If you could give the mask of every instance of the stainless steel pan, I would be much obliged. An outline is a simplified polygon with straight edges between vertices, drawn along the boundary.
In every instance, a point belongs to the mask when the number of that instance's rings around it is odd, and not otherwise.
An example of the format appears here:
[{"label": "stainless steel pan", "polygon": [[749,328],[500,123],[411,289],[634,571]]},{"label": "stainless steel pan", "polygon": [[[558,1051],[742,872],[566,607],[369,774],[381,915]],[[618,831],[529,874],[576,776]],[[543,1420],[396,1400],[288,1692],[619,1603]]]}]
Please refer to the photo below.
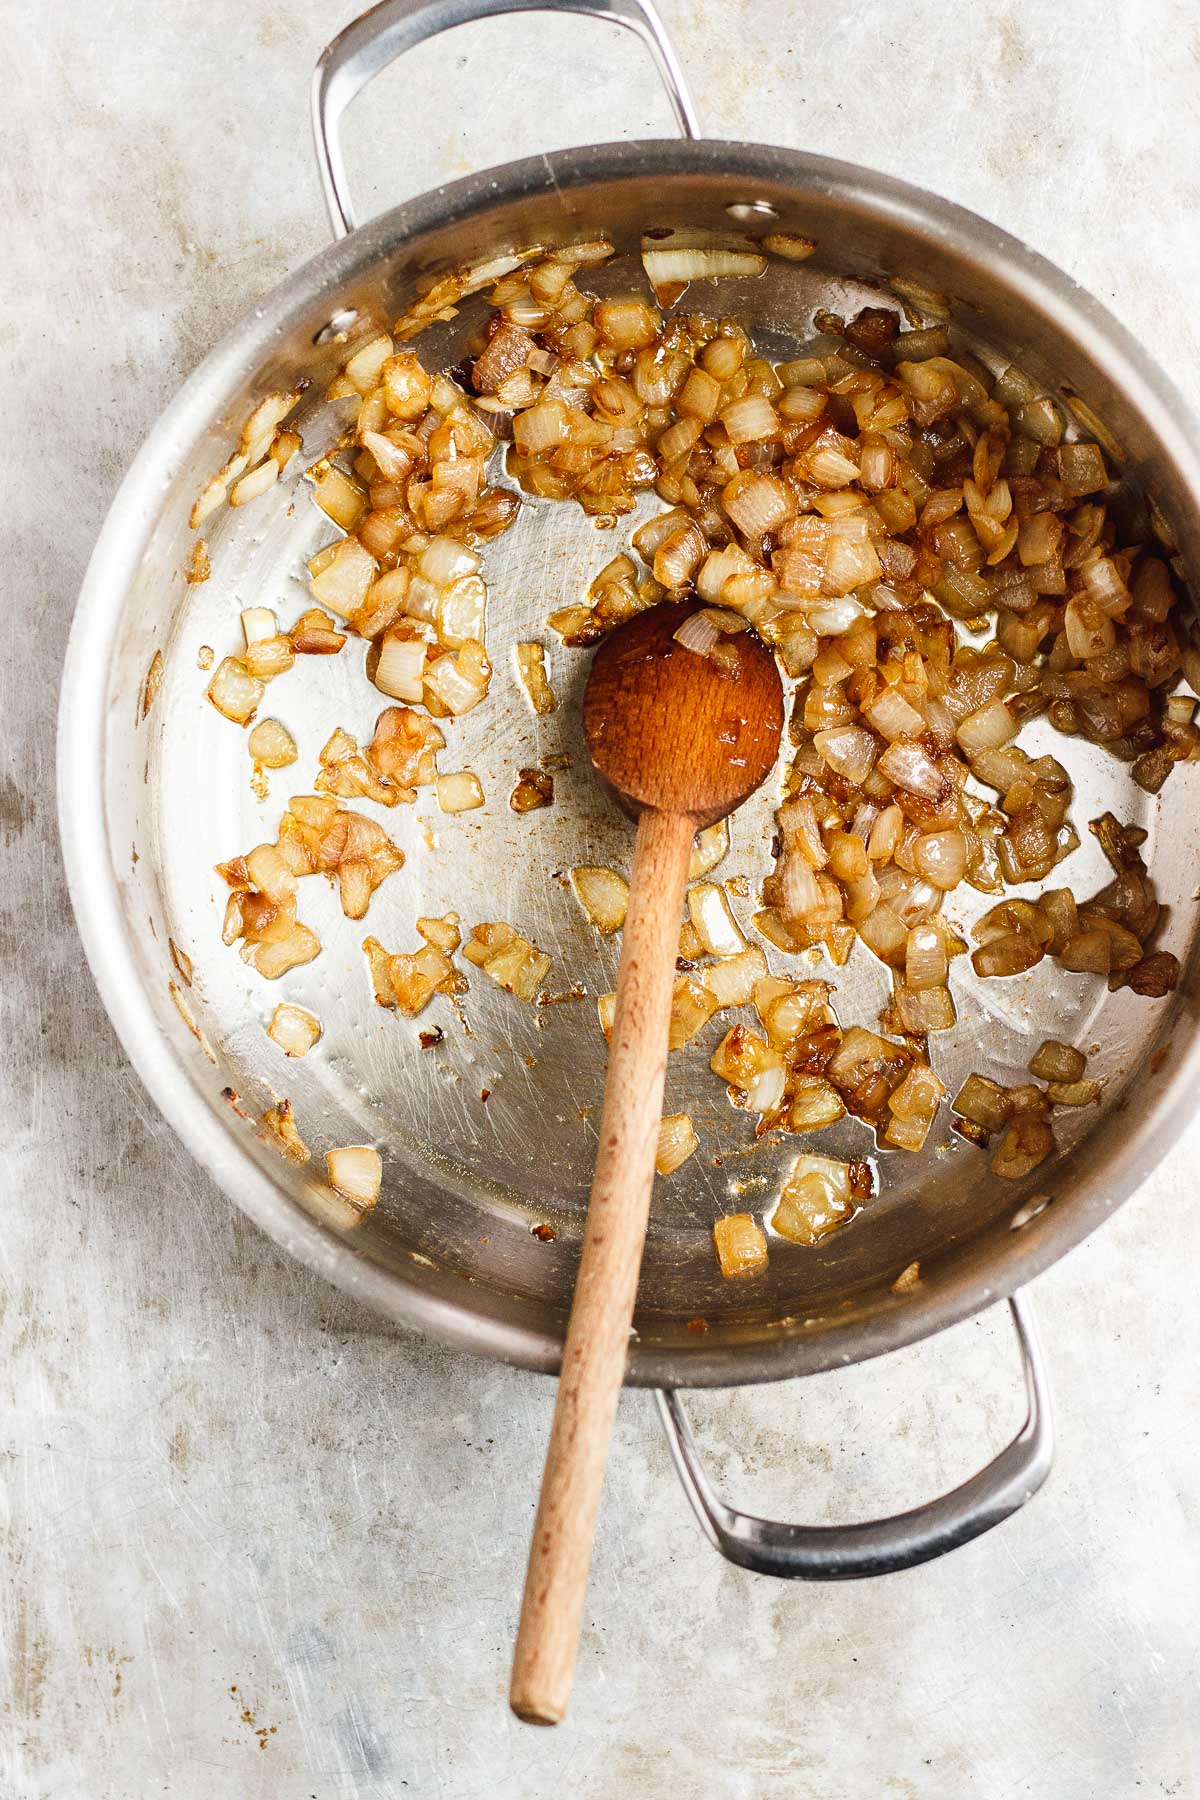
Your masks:
[{"label": "stainless steel pan", "polygon": [[[687,306],[741,315],[775,355],[808,341],[817,305],[848,311],[914,281],[951,296],[954,331],[985,360],[1016,360],[1068,399],[1086,402],[1121,449],[1127,484],[1158,502],[1193,573],[1200,564],[1200,451],[1179,399],[1123,328],[1064,275],[992,225],[924,192],[856,167],[758,145],[704,142],[675,59],[648,0],[568,5],[632,28],[655,55],[685,137],[568,151],[475,174],[354,229],[335,134],[342,108],[384,62],[423,38],[467,19],[523,9],[523,0],[391,0],[360,19],[321,58],[314,89],[317,147],[336,240],[238,323],[177,396],[129,471],[95,550],[74,623],[62,695],[60,781],[63,840],[78,922],[98,985],[132,1061],[178,1134],[228,1194],[285,1248],[389,1317],[470,1349],[550,1372],[557,1363],[585,1206],[604,1059],[591,997],[531,1011],[476,982],[467,1000],[468,1034],[447,1009],[437,1051],[373,1004],[359,941],[332,893],[307,895],[305,911],[327,947],[315,963],[268,987],[222,945],[215,862],[271,835],[284,801],[310,784],[317,751],[335,720],[362,735],[375,713],[357,649],[298,668],[272,691],[271,704],[298,737],[302,761],[262,804],[250,793],[244,737],[204,704],[200,647],[232,648],[240,606],[265,602],[290,620],[302,607],[301,565],[329,533],[298,478],[208,523],[213,578],[187,586],[188,510],[259,395],[315,374],[298,418],[308,463],[339,429],[322,390],[352,341],[396,316],[424,276],[524,244],[610,235],[622,254],[599,278],[608,291],[639,285],[642,230],[681,223],[715,232],[804,231],[821,247],[802,267],[775,262],[759,281],[694,284]],[[925,1155],[888,1158],[881,1198],[816,1250],[774,1244],[769,1278],[749,1290],[721,1282],[710,1244],[712,1218],[769,1197],[795,1144],[757,1149],[708,1070],[706,1040],[671,1060],[667,1104],[693,1113],[704,1148],[655,1198],[628,1379],[658,1387],[676,1458],[705,1529],[734,1561],[789,1576],[860,1575],[919,1561],[984,1530],[1034,1491],[1049,1468],[1051,1425],[1021,1286],[1085,1236],[1143,1179],[1188,1116],[1197,1069],[1196,798],[1190,770],[1150,801],[1112,760],[1076,740],[1068,747],[1080,823],[1105,808],[1141,823],[1185,980],[1169,1001],[1153,1003],[1044,963],[1023,979],[956,988],[961,1024],[936,1060],[951,1085],[973,1068],[1015,1081],[1046,1034],[1096,1047],[1089,1070],[1107,1078],[1103,1107],[1067,1121],[1060,1156],[1020,1190],[992,1178],[977,1151],[933,1133]],[[699,1469],[676,1389],[793,1377],[882,1353],[1012,1296],[1031,1403],[1022,1435],[967,1488],[901,1520],[817,1532],[746,1519],[723,1508]],[[575,862],[626,862],[630,830],[593,788],[575,723],[585,657],[551,652],[561,711],[537,727],[506,682],[456,728],[452,766],[476,769],[491,800],[487,812],[446,821],[426,802],[387,819],[409,860],[373,901],[368,928],[388,943],[408,943],[415,914],[445,910],[517,922],[554,955],[554,986],[593,995],[609,987],[616,958],[580,919],[559,875]],[[491,644],[503,647],[575,597],[619,545],[570,506],[528,504],[519,526],[488,549]],[[362,1221],[318,1179],[325,1147],[364,1140],[379,1144],[387,1172],[379,1208]],[[504,804],[517,766],[549,753],[570,755],[553,809],[518,818]],[[285,1062],[262,1028],[280,997],[310,1006],[325,1023],[321,1046],[302,1062]],[[315,1154],[308,1168],[291,1168],[256,1136],[252,1120],[286,1095]],[[769,866],[770,791],[737,818],[730,862],[756,886]],[[845,1016],[871,1019],[885,992],[882,970],[861,950],[836,977]],[[428,361],[455,364],[482,301],[420,340]],[[1063,874],[1081,895],[1103,884],[1099,854],[1087,836]],[[835,1154],[863,1155],[866,1131],[852,1119],[827,1138]],[[141,696],[154,655],[163,657],[163,687],[144,718]],[[897,1296],[890,1283],[916,1257],[921,1284]],[[172,942],[192,960],[188,989],[171,957]]]}]

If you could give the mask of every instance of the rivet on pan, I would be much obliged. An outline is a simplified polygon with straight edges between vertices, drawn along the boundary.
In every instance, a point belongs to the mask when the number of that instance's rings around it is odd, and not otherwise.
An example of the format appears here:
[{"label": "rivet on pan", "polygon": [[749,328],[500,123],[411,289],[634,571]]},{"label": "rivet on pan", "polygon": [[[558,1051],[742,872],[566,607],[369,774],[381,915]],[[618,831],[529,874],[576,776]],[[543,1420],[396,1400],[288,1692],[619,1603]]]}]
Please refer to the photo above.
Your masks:
[{"label": "rivet on pan", "polygon": [[356,309],[347,309],[335,313],[323,327],[313,335],[314,346],[322,346],[344,337],[360,316]]},{"label": "rivet on pan", "polygon": [[729,216],[740,222],[750,222],[756,220],[777,220],[779,216],[777,209],[770,203],[763,200],[730,203],[725,210]]},{"label": "rivet on pan", "polygon": [[1012,1217],[1009,1229],[1015,1231],[1023,1228],[1047,1209],[1052,1202],[1054,1196],[1044,1194],[1031,1197]]}]

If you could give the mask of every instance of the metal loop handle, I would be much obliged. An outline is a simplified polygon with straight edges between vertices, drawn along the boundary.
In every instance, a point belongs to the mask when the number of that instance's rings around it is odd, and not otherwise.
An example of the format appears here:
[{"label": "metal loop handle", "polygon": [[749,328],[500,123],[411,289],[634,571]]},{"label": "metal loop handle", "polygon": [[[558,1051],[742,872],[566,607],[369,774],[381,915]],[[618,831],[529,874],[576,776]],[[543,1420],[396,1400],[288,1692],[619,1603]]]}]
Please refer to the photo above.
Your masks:
[{"label": "metal loop handle", "polygon": [[342,155],[339,128],[343,113],[364,86],[401,54],[455,26],[495,16],[526,11],[561,11],[607,21],[629,28],[650,51],[684,137],[699,138],[700,124],[683,72],[652,0],[383,0],[345,28],[325,49],[314,71],[311,99],[315,152],[334,238],[346,237],[355,227]]},{"label": "metal loop handle", "polygon": [[1018,1435],[991,1463],[955,1490],[923,1506],[890,1518],[846,1526],[808,1527],[764,1520],[732,1509],[716,1494],[703,1467],[678,1391],[658,1390],[657,1401],[675,1465],[696,1517],[709,1540],[728,1560],[757,1573],[802,1580],[840,1580],[874,1576],[913,1567],[965,1544],[1003,1521],[1034,1496],[1050,1472],[1054,1447],[1052,1409],[1043,1359],[1029,1300],[1014,1294],[1009,1301],[1022,1359],[1029,1414]]}]

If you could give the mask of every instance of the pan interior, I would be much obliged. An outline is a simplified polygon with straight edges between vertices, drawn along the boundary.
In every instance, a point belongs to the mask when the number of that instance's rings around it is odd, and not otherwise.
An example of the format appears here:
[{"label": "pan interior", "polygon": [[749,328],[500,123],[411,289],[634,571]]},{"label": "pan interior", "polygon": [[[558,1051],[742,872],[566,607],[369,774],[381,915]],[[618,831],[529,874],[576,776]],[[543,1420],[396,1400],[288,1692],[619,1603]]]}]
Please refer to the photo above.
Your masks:
[{"label": "pan interior", "polygon": [[[166,1032],[223,1132],[235,1133],[300,1210],[389,1277],[555,1338],[565,1315],[584,1216],[606,1064],[595,998],[613,987],[619,942],[600,939],[574,902],[566,872],[581,862],[629,870],[632,828],[597,791],[582,743],[578,713],[589,653],[561,647],[545,615],[574,601],[659,501],[601,530],[573,504],[527,500],[516,526],[485,549],[493,684],[484,705],[446,728],[441,770],[474,769],[487,807],[451,819],[440,814],[432,788],[393,811],[353,802],[382,823],[406,856],[358,924],[342,918],[335,890],[316,878],[301,884],[300,913],[325,946],[315,963],[266,984],[219,940],[226,891],[212,866],[273,836],[289,795],[311,791],[320,748],[336,725],[365,740],[384,702],[364,676],[365,645],[352,638],[337,658],[305,658],[269,688],[260,715],[282,719],[300,748],[295,767],[271,773],[268,798],[254,795],[244,733],[205,704],[204,647],[220,658],[239,649],[239,610],[263,604],[288,624],[308,605],[304,561],[335,535],[299,472],[332,444],[344,420],[322,394],[345,346],[310,349],[315,312],[247,382],[171,481],[127,605],[109,733],[110,838],[127,918]],[[979,984],[962,958],[951,977],[960,1024],[931,1041],[932,1059],[951,1093],[972,1069],[1015,1084],[1047,1035],[1080,1045],[1105,1085],[1102,1106],[1056,1118],[1060,1156],[1019,1189],[990,1175],[986,1156],[953,1136],[945,1107],[923,1154],[878,1153],[871,1130],[850,1118],[808,1144],[778,1133],[756,1144],[752,1116],[734,1108],[707,1063],[735,1014],[721,1015],[669,1064],[666,1110],[691,1113],[701,1150],[656,1189],[636,1321],[642,1344],[669,1356],[827,1332],[870,1311],[898,1307],[887,1286],[915,1258],[931,1283],[956,1281],[1022,1207],[1029,1214],[1081,1176],[1169,1041],[1183,998],[1153,1004],[1047,961],[1025,976]],[[1031,749],[1053,748],[1071,769],[1081,846],[1054,876],[1085,897],[1109,878],[1086,822],[1107,808],[1148,832],[1145,854],[1172,915],[1160,943],[1187,956],[1197,813],[1191,776],[1180,771],[1153,801],[1102,751],[1041,727],[1021,737]],[[415,917],[454,909],[464,924],[505,919],[552,956],[548,1005],[526,1007],[475,972],[460,1004],[439,997],[414,1021],[376,1006],[361,945],[369,931],[392,951],[416,949]],[[850,1224],[811,1250],[772,1239],[769,1275],[747,1287],[721,1281],[709,1233],[726,1211],[767,1212],[798,1150],[876,1160],[879,1193]],[[285,482],[248,507],[216,513],[203,529],[213,573],[202,585],[186,585],[187,507],[256,395],[305,366],[316,378],[297,416],[305,447]],[[737,316],[771,358],[795,357],[814,341],[813,310],[879,304],[887,285],[861,265],[852,279],[826,240],[813,264],[773,264],[761,280],[693,284],[685,309]],[[773,970],[830,977],[841,1022],[874,1025],[888,991],[887,971],[860,944],[844,969],[767,949]],[[747,898],[733,900],[746,931],[770,857],[779,775],[733,819],[731,849],[717,874],[745,877]],[[359,1142],[379,1145],[386,1174],[377,1210],[362,1220],[322,1183],[325,1149]],[[411,292],[412,257],[379,258],[354,295],[357,339]],[[324,1027],[319,1045],[303,1060],[287,1060],[264,1033],[279,1000],[309,1007]],[[247,1122],[287,1097],[313,1161],[295,1168],[258,1143]],[[512,644],[532,637],[544,643],[559,710],[537,720],[516,678]],[[429,366],[456,364],[483,307],[477,301],[418,341]],[[556,761],[554,806],[520,816],[507,805],[520,768]],[[955,313],[960,341],[998,368],[1022,347],[997,339],[975,305]],[[648,291],[633,247],[588,283],[600,292]],[[144,721],[137,698],[153,652],[163,653],[163,685]],[[993,902],[964,888],[950,898],[946,914],[962,927]],[[191,961],[190,989],[171,962],[171,942]],[[179,1017],[180,1001],[214,1059]],[[784,222],[802,230],[813,206]]]}]

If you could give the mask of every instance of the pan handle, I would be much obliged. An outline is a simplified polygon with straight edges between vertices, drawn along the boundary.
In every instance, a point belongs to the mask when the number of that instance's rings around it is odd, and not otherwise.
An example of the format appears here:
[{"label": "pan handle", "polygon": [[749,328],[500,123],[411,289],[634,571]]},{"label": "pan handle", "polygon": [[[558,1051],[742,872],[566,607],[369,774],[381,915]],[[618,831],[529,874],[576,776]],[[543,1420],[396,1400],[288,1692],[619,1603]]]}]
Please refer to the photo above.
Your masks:
[{"label": "pan handle", "polygon": [[656,1399],[677,1471],[705,1536],[730,1561],[757,1573],[802,1580],[841,1580],[880,1575],[913,1567],[969,1542],[1017,1511],[1037,1492],[1050,1472],[1054,1445],[1052,1412],[1047,1378],[1030,1301],[1015,1293],[1009,1301],[1022,1359],[1028,1407],[1026,1420],[1016,1437],[991,1463],[955,1490],[921,1507],[889,1518],[848,1526],[808,1527],[766,1520],[734,1510],[718,1497],[704,1469],[678,1391],[659,1389]]},{"label": "pan handle", "polygon": [[340,123],[344,111],[366,84],[403,53],[455,26],[498,15],[529,11],[562,11],[595,18],[630,28],[652,55],[682,134],[689,139],[701,136],[699,121],[683,72],[652,0],[382,0],[344,29],[325,49],[314,70],[311,97],[315,152],[334,238],[341,239],[355,228],[341,148]]}]

